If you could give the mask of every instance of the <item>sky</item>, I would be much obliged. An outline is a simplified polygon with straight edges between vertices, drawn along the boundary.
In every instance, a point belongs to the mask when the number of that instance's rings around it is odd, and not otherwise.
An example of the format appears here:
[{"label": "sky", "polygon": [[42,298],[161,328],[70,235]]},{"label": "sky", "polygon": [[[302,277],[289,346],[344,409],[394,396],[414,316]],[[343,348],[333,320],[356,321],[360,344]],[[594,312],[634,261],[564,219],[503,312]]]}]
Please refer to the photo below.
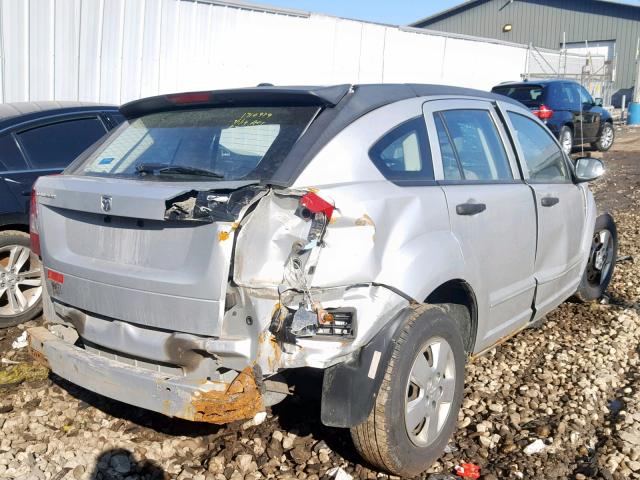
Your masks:
[{"label": "sky", "polygon": [[[251,0],[251,3],[264,4],[313,12],[354,19],[397,25],[405,25],[447,9],[464,2],[464,0]],[[623,3],[640,6],[640,0],[618,0]]]},{"label": "sky", "polygon": [[408,24],[461,3],[463,0],[254,0],[250,3],[257,3],[314,12],[355,19],[382,23],[404,25]]}]

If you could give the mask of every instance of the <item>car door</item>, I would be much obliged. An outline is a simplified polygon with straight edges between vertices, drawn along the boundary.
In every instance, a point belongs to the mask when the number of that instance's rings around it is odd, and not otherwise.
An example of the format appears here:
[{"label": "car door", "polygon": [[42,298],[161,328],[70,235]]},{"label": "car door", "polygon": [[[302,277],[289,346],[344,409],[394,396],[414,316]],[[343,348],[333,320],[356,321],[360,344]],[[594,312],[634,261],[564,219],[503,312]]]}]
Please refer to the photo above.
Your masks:
[{"label": "car door", "polygon": [[556,140],[542,124],[517,107],[501,103],[500,108],[504,111],[515,141],[516,148],[524,176],[535,196],[538,224],[535,264],[535,275],[537,286],[535,301],[536,312],[535,319],[542,316],[574,293],[581,276],[581,245],[585,224],[585,200],[583,191],[573,183],[568,159],[564,154]]},{"label": "car door", "polygon": [[40,175],[58,173],[68,166],[77,156],[105,135],[108,130],[97,114],[64,118],[57,117],[41,121],[23,128],[16,132],[16,138],[35,174],[33,181]]},{"label": "car door", "polygon": [[585,88],[581,85],[577,85],[580,95],[580,99],[582,107],[582,122],[584,133],[584,142],[596,141],[600,129],[601,115],[600,108],[596,106],[594,100]]},{"label": "car door", "polygon": [[460,245],[471,282],[476,294],[480,321],[478,326],[477,349],[482,350],[531,320],[535,281],[533,275],[536,234],[535,208],[530,190],[521,179],[513,151],[507,141],[506,132],[491,102],[476,100],[438,100],[426,102],[423,109],[427,122],[436,171],[435,176],[446,196],[451,228]]},{"label": "car door", "polygon": [[2,186],[0,190],[0,213],[5,214],[10,214],[14,216],[14,222],[26,222],[31,188],[34,179],[33,175],[17,145],[14,137],[12,133],[8,132],[0,136],[0,175]]}]

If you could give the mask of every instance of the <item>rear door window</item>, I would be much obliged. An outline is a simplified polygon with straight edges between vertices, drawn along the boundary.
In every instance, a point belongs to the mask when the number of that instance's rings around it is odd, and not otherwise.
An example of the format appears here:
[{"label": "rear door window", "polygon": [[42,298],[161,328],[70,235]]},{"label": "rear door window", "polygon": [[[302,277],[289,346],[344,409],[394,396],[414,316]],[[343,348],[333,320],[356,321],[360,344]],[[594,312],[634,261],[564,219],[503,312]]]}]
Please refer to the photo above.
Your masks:
[{"label": "rear door window", "polygon": [[0,136],[0,172],[23,170],[27,169],[26,163],[12,135],[8,134]]},{"label": "rear door window", "polygon": [[[130,177],[149,179],[164,177],[171,174],[151,175],[139,175],[142,170],[158,172],[162,168],[182,168],[206,170],[226,180],[246,179],[268,181],[318,111],[318,107],[293,107],[222,107],[181,110],[153,113],[127,121],[77,168],[75,173],[90,175]],[[194,180],[192,175],[180,175],[173,178],[183,180]]]},{"label": "rear door window", "polygon": [[18,133],[18,138],[31,164],[37,169],[63,169],[81,153],[103,136],[106,132],[104,125],[97,117],[91,117],[64,121],[37,127]]},{"label": "rear door window", "polygon": [[522,151],[525,165],[521,165],[529,172],[529,181],[541,183],[562,183],[572,181],[561,149],[553,139],[547,129],[537,123],[533,120],[522,115],[512,112],[507,112],[515,131],[516,137]]},{"label": "rear door window", "polygon": [[489,110],[461,109],[436,112],[434,115],[443,164],[444,180],[491,181],[504,181],[513,179],[507,154]]},{"label": "rear door window", "polygon": [[383,175],[389,180],[403,184],[428,181],[434,181],[433,167],[428,142],[424,118],[421,116],[404,123],[395,128],[381,138],[370,150],[370,158]]}]

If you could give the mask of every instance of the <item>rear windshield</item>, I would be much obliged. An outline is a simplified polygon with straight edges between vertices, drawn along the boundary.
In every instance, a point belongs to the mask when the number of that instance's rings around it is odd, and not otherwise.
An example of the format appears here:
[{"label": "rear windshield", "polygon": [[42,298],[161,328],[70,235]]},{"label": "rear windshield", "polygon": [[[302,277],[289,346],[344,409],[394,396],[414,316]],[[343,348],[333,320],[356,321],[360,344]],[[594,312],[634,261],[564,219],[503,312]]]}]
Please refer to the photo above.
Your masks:
[{"label": "rear windshield", "polygon": [[[318,111],[318,107],[299,106],[295,107],[258,107],[208,108],[172,111],[149,114],[126,122],[111,136],[79,165],[72,165],[71,173],[83,175],[153,179],[191,180],[200,176],[209,180],[251,180],[268,181]],[[199,175],[195,170],[211,171],[212,175]]]},{"label": "rear windshield", "polygon": [[499,86],[492,89],[493,93],[504,95],[520,102],[529,107],[538,107],[543,103],[544,89],[541,85],[525,85],[511,86],[505,85],[507,86]]}]

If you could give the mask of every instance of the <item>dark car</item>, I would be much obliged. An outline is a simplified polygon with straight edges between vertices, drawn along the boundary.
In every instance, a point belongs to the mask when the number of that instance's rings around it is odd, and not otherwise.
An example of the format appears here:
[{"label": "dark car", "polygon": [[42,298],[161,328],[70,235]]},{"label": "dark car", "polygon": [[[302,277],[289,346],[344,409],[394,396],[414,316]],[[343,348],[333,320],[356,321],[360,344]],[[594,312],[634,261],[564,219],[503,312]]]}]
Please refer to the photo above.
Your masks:
[{"label": "dark car", "polygon": [[613,121],[609,112],[602,107],[602,99],[594,100],[585,88],[577,82],[561,79],[504,83],[492,88],[492,92],[504,95],[519,101],[529,108],[535,116],[541,119],[558,139],[565,153],[571,153],[572,148],[579,145],[588,144],[601,151],[606,151],[613,145],[614,139]]},{"label": "dark car", "polygon": [[76,102],[24,102],[26,103],[0,104],[0,328],[24,322],[38,315],[41,309],[41,266],[37,256],[29,247],[29,226],[30,196],[33,183],[39,176],[59,173],[76,157],[124,120],[117,107]]}]

